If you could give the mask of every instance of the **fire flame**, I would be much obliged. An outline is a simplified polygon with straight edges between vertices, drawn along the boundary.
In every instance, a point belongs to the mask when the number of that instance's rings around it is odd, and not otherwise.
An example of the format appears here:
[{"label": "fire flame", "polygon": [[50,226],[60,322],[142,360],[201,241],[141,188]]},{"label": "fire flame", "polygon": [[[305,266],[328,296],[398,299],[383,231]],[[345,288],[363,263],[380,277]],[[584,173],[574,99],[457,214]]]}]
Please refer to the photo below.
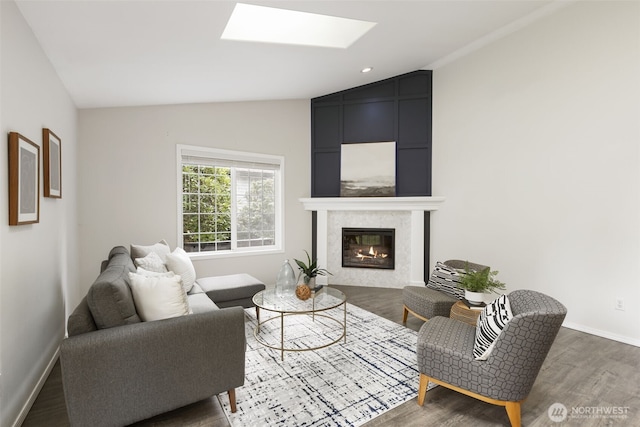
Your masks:
[{"label": "fire flame", "polygon": [[354,255],[362,261],[366,259],[371,259],[380,258],[384,259],[388,257],[388,253],[380,253],[374,249],[372,245],[369,250],[366,254],[359,251]]}]

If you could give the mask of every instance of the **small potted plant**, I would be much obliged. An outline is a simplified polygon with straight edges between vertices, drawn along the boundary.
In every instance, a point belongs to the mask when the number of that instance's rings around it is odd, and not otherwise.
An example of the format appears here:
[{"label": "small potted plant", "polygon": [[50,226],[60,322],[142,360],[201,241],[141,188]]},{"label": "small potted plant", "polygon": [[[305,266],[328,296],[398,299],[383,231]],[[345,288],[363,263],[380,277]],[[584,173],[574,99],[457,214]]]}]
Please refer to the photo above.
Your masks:
[{"label": "small potted plant", "polygon": [[317,264],[317,260],[312,261],[307,251],[305,249],[305,253],[307,257],[307,262],[302,261],[297,259],[294,259],[300,271],[298,278],[299,282],[301,278],[303,282],[302,285],[307,287],[311,289],[315,289],[315,278],[319,275],[324,276],[332,274],[325,269],[319,268]]},{"label": "small potted plant", "polygon": [[465,274],[461,277],[460,287],[465,289],[465,297],[470,303],[478,305],[482,304],[484,294],[492,292],[494,293],[498,290],[506,290],[506,285],[495,278],[499,271],[492,271],[488,268],[476,271],[467,269],[469,268],[465,266]]}]

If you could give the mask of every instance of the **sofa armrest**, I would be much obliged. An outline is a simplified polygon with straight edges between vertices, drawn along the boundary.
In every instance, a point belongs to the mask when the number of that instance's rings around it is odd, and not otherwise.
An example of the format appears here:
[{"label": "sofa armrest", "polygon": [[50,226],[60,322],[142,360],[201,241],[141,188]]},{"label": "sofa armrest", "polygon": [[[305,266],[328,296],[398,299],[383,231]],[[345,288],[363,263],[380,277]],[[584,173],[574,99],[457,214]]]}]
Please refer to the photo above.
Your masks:
[{"label": "sofa armrest", "polygon": [[150,322],[146,322],[100,330],[64,339],[61,348],[61,361],[63,385],[71,426],[107,426],[126,425],[206,398],[244,384],[245,344],[244,311],[239,306],[209,312]]}]

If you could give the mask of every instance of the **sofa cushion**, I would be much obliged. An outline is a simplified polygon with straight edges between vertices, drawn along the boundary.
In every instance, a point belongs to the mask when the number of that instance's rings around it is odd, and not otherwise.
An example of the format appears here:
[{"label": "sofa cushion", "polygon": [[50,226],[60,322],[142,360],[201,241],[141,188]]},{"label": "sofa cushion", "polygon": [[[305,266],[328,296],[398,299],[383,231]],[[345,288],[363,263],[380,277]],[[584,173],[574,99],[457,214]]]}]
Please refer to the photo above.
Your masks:
[{"label": "sofa cushion", "polygon": [[140,317],[144,321],[151,321],[158,320],[186,315],[190,313],[189,305],[186,294],[182,286],[181,277],[177,275],[167,276],[145,276],[134,273],[129,273],[130,284],[136,308]]},{"label": "sofa cushion", "polygon": [[197,282],[196,282],[188,293],[188,295],[197,294],[202,294],[206,293],[204,291]]},{"label": "sofa cushion", "polygon": [[89,289],[86,297],[88,306],[98,329],[102,329],[134,323],[139,323],[141,320],[137,313],[128,282],[128,273],[136,270],[126,248],[118,247],[112,250],[106,267]]},{"label": "sofa cushion", "polygon": [[219,309],[219,307],[203,292],[199,292],[201,293],[189,294],[187,295],[189,306],[193,314],[203,313]]},{"label": "sofa cushion", "polygon": [[200,278],[196,282],[201,287],[211,300],[217,303],[248,298],[253,297],[258,292],[265,289],[265,285],[257,279],[248,274],[234,274],[229,275]]},{"label": "sofa cushion", "polygon": [[171,252],[170,248],[168,244],[165,240],[161,240],[161,241],[153,245],[142,245],[132,244],[130,245],[131,253],[131,257],[134,261],[137,258],[143,258],[149,254],[149,253],[153,252],[159,255],[164,263],[166,259],[166,255]]}]

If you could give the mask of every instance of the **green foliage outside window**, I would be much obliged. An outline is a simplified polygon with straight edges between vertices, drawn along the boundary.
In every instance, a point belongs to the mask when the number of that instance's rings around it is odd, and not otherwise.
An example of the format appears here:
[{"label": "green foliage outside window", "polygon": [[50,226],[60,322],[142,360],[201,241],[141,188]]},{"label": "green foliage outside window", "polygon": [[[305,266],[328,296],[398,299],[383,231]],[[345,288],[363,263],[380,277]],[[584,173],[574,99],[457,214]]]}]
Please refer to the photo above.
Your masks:
[{"label": "green foliage outside window", "polygon": [[183,165],[182,173],[183,185],[183,241],[185,250],[192,252],[226,250],[231,250],[232,228],[232,187],[235,187],[236,243],[237,248],[275,245],[275,211],[275,171],[249,168],[237,168],[232,172],[231,168],[190,165]]},{"label": "green foliage outside window", "polygon": [[[200,249],[209,244],[231,240],[231,172],[229,168],[220,168],[192,165],[183,165],[183,239],[185,244],[200,244]],[[193,246],[184,245],[186,250],[199,250],[197,245]]]}]

